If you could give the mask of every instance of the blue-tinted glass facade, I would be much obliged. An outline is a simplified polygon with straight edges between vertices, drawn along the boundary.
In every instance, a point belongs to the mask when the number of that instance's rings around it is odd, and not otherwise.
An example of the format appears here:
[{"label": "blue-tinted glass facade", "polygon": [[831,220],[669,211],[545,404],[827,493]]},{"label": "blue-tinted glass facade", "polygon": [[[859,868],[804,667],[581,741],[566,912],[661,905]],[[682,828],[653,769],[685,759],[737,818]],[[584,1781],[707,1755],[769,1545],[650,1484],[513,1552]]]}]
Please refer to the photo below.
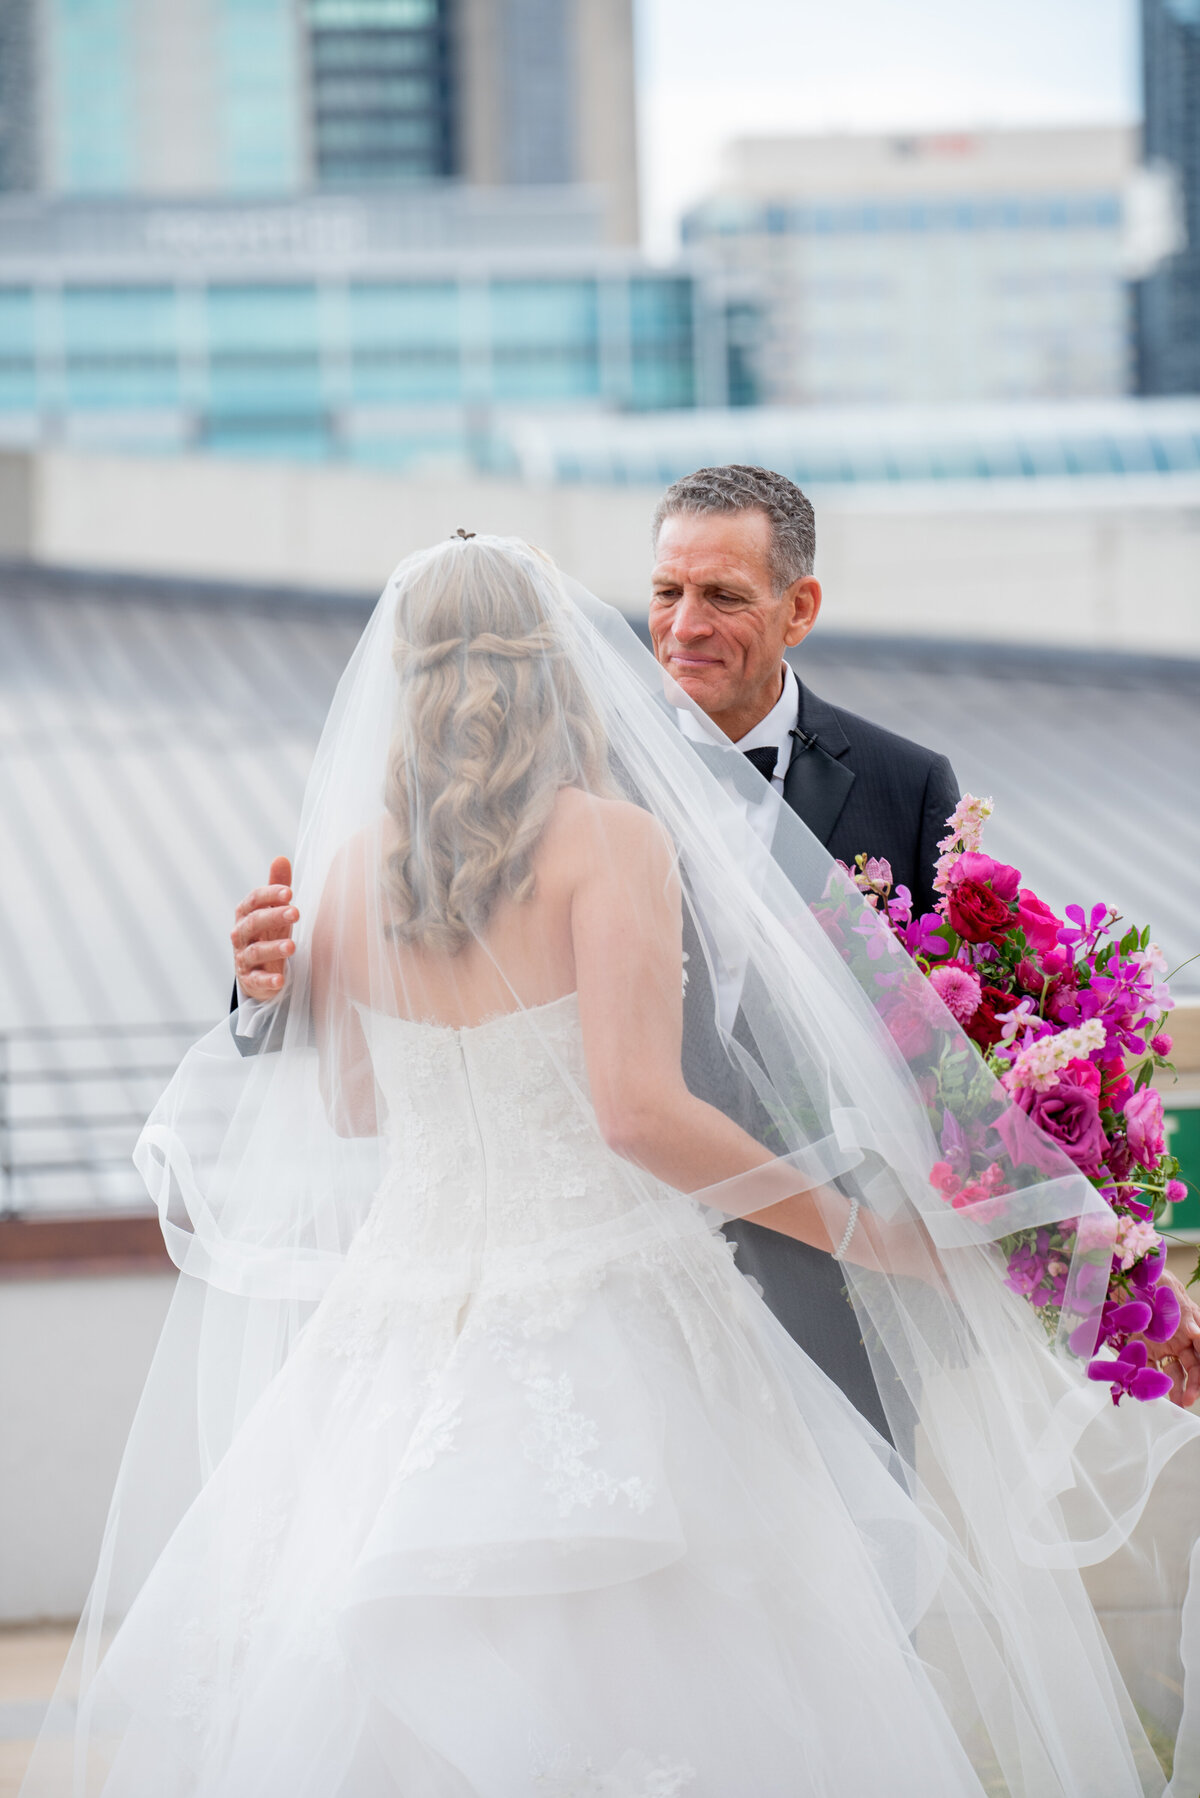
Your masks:
[{"label": "blue-tinted glass facade", "polygon": [[694,288],[691,280],[664,276],[634,278],[630,284],[630,330],[632,383],[631,404],[640,411],[692,406],[696,401],[696,381],[694,327]]},{"label": "blue-tinted glass facade", "polygon": [[595,397],[599,393],[600,375],[597,288],[593,280],[571,281],[495,281],[490,288],[492,395],[499,402],[581,400]]},{"label": "blue-tinted glass facade", "polygon": [[179,367],[175,294],[172,288],[78,287],[64,288],[61,301],[61,337],[66,406],[80,410],[126,408],[133,411],[179,404]]},{"label": "blue-tinted glass facade", "polygon": [[34,411],[38,404],[37,363],[37,342],[34,294],[28,288],[0,288],[0,411]]},{"label": "blue-tinted glass facade", "polygon": [[462,397],[461,312],[457,285],[449,282],[355,284],[350,290],[349,307],[353,401],[360,404],[455,403]]},{"label": "blue-tinted glass facade", "polygon": [[0,0],[0,193],[27,190],[36,186],[38,173],[37,119],[35,110],[37,99],[37,0]]},{"label": "blue-tinted glass facade", "polygon": [[1017,196],[941,201],[924,200],[835,204],[755,205],[722,201],[710,202],[685,216],[682,229],[684,241],[692,244],[713,237],[766,234],[776,236],[865,235],[891,233],[1094,230],[1120,226],[1120,198],[1110,191],[1088,194]]},{"label": "blue-tinted glass facade", "polygon": [[57,167],[51,172],[57,186],[72,192],[116,193],[133,186],[136,170],[136,111],[133,87],[134,46],[132,0],[50,0],[50,28],[56,45],[55,70],[57,85],[51,104],[56,127]]},{"label": "blue-tinted glass facade", "polygon": [[1138,387],[1146,394],[1200,392],[1200,5],[1194,0],[1142,0],[1144,115],[1144,153],[1148,162],[1165,161],[1174,171],[1180,187],[1186,236],[1185,246],[1137,288]]},{"label": "blue-tinted glass facade", "polygon": [[234,190],[262,192],[298,186],[303,178],[302,151],[296,95],[299,87],[298,46],[293,0],[221,0],[217,31],[218,87],[224,184]]},{"label": "blue-tinted glass facade", "polygon": [[118,442],[130,419],[132,441],[144,441],[147,416],[163,415],[157,441],[284,456],[348,456],[393,463],[443,451],[488,462],[493,450],[479,438],[494,408],[608,405],[640,410],[695,404],[693,285],[689,277],[607,273],[520,278],[482,275],[402,280],[190,282],[182,284],[0,286],[0,436],[6,414],[40,412],[71,434],[71,418],[86,421],[88,442],[102,441],[106,417]]},{"label": "blue-tinted glass facade", "polygon": [[313,151],[317,181],[328,186],[402,182],[446,176],[455,173],[452,49],[448,0],[307,0]]}]

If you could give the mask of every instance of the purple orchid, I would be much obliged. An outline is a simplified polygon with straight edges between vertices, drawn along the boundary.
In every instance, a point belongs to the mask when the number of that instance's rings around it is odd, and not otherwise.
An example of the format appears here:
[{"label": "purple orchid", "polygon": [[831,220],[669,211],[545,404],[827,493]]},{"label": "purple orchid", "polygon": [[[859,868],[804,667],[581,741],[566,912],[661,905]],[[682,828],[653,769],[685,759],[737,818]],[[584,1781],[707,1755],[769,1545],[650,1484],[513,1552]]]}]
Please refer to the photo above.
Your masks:
[{"label": "purple orchid", "polygon": [[1144,1342],[1134,1340],[1125,1344],[1115,1359],[1094,1358],[1087,1367],[1088,1379],[1110,1382],[1114,1405],[1126,1394],[1143,1401],[1164,1397],[1172,1390],[1171,1377],[1148,1365],[1148,1352]]}]

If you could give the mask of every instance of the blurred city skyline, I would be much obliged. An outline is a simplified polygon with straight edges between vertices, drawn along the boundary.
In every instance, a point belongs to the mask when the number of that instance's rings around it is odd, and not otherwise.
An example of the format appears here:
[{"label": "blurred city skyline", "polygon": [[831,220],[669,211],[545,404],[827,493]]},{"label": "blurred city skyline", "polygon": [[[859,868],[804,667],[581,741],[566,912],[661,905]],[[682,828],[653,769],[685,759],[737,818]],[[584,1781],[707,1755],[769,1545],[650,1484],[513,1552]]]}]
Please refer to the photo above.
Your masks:
[{"label": "blurred city skyline", "polygon": [[744,0],[733,10],[722,0],[637,0],[638,66],[643,242],[653,256],[669,256],[677,246],[680,214],[712,187],[724,146],[744,135],[1030,125],[1130,123],[1141,117],[1138,0],[1014,0],[1001,11],[978,0],[864,0],[852,9],[831,7],[814,0]]}]

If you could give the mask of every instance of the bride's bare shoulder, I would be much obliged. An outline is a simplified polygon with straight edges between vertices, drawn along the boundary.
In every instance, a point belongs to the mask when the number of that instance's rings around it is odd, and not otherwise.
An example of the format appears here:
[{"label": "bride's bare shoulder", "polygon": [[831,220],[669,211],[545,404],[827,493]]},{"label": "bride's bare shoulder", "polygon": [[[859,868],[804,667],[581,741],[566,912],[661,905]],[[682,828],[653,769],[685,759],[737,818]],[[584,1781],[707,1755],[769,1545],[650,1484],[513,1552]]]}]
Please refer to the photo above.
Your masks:
[{"label": "bride's bare shoulder", "polygon": [[579,871],[592,864],[596,856],[609,866],[629,859],[661,861],[666,865],[674,856],[668,835],[651,813],[629,801],[598,796],[570,786],[559,791],[545,834],[544,849],[547,856]]}]

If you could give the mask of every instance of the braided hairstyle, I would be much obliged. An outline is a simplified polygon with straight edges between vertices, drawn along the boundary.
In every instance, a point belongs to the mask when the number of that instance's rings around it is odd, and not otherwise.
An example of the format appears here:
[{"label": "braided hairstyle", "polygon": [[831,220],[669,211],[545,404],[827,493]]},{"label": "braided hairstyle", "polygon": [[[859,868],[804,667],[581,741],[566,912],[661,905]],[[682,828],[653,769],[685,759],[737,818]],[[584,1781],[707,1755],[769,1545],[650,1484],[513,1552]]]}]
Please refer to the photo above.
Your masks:
[{"label": "braided hairstyle", "polygon": [[384,866],[393,935],[404,943],[454,953],[482,931],[502,897],[524,902],[534,894],[533,857],[561,787],[577,785],[595,793],[610,791],[604,731],[561,634],[567,602],[556,567],[541,553],[514,541],[459,538],[430,553],[407,574],[396,599],[394,656],[399,682],[398,720],[389,755],[385,802],[399,838]]}]

